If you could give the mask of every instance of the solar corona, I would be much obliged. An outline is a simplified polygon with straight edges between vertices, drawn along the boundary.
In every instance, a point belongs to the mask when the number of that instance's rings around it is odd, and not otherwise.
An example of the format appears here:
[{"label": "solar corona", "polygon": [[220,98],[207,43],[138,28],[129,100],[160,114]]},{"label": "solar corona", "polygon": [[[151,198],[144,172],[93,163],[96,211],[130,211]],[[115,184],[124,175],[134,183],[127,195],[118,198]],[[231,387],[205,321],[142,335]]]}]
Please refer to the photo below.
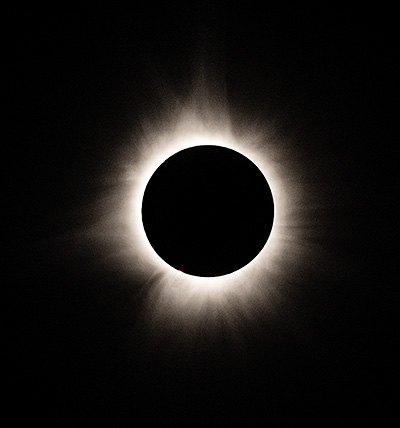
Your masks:
[{"label": "solar corona", "polygon": [[[218,105],[201,109],[187,101],[183,108],[171,109],[155,120],[144,121],[140,132],[131,135],[116,161],[125,169],[116,193],[109,192],[102,205],[104,215],[96,230],[109,234],[113,231],[115,247],[113,259],[125,274],[142,282],[146,295],[143,311],[145,322],[155,327],[179,325],[184,329],[206,324],[210,326],[235,313],[235,307],[248,316],[276,305],[282,294],[278,289],[283,280],[283,270],[290,269],[284,263],[295,264],[308,252],[304,249],[298,253],[297,228],[293,230],[293,210],[301,204],[302,193],[296,180],[290,174],[287,142],[282,134],[277,134],[273,124],[237,126],[227,112]],[[108,211],[113,205],[119,211]]]}]

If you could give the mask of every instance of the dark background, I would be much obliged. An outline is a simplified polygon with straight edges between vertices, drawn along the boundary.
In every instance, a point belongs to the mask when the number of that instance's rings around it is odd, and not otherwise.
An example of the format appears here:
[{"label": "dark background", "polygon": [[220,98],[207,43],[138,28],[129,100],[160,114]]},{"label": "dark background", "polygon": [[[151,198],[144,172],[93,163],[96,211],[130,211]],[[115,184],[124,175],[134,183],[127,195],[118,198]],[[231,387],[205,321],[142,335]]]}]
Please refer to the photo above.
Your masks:
[{"label": "dark background", "polygon": [[[209,6],[189,4],[183,7],[164,6],[100,7],[14,7],[5,18],[11,22],[6,35],[11,55],[6,88],[11,94],[9,133],[4,154],[7,183],[11,184],[10,200],[4,208],[12,220],[4,227],[10,234],[6,263],[11,272],[5,281],[11,293],[6,329],[11,335],[10,364],[5,369],[14,417],[46,421],[56,427],[64,420],[113,421],[109,426],[118,426],[123,418],[130,422],[156,420],[163,422],[170,418],[250,421],[260,415],[265,425],[277,420],[304,418],[310,421],[382,419],[393,409],[391,386],[394,375],[394,337],[390,269],[393,259],[389,214],[394,204],[393,140],[389,134],[386,117],[393,87],[390,82],[392,55],[390,30],[392,10],[365,6],[361,9],[335,6],[309,9],[294,7]],[[190,363],[180,367],[186,349],[168,351],[168,339],[156,358],[143,357],[142,336],[147,335],[135,323],[136,312],[142,311],[141,282],[122,274],[104,275],[93,260],[100,254],[96,245],[80,261],[53,257],[51,242],[78,226],[85,228],[95,215],[85,208],[101,191],[98,185],[106,171],[114,171],[113,154],[144,117],[157,117],[160,87],[167,87],[175,98],[185,100],[199,62],[210,72],[209,79],[223,75],[222,83],[215,81],[216,93],[223,84],[231,117],[246,126],[248,118],[279,118],[279,125],[291,137],[293,154],[319,188],[320,207],[309,221],[320,226],[319,245],[337,255],[341,272],[331,271],[321,277],[313,273],[313,262],[292,293],[291,305],[309,331],[308,339],[298,336],[293,326],[274,326],[262,321],[246,325],[248,363],[241,365],[229,338],[204,333]],[[126,339],[135,330],[131,343],[129,365],[123,355]],[[122,308],[135,296],[129,317]]]}]

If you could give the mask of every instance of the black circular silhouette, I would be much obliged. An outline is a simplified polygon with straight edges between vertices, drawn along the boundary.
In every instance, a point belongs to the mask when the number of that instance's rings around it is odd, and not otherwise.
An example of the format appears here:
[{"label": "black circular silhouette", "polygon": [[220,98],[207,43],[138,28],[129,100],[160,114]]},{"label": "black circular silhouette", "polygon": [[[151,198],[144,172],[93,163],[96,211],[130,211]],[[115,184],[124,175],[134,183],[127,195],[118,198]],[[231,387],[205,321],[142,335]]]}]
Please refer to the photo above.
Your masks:
[{"label": "black circular silhouette", "polygon": [[144,193],[142,204],[142,219],[145,232],[152,247],[165,262],[176,269],[195,276],[212,277],[224,275],[235,271],[246,265],[257,256],[266,243],[272,228],[274,213],[273,197],[269,186],[264,176],[254,163],[240,153],[225,147],[208,145],[192,147],[176,153],[160,165],[149,180]]}]

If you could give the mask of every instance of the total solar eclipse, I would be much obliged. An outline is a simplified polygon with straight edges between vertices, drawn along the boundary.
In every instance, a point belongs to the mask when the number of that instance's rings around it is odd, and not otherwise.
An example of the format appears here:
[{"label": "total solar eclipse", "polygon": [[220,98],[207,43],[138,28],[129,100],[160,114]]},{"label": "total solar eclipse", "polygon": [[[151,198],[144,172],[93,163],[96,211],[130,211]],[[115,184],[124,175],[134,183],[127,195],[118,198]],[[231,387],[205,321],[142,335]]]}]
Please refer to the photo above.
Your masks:
[{"label": "total solar eclipse", "polygon": [[229,148],[210,145],[205,145],[187,148],[176,153],[167,159],[155,170],[145,189],[142,204],[142,222],[148,240],[154,250],[164,261],[177,270],[193,276],[206,277],[222,276],[238,270],[250,263],[260,252],[266,244],[272,229],[274,214],[274,202],[268,182],[257,166],[245,156]]}]

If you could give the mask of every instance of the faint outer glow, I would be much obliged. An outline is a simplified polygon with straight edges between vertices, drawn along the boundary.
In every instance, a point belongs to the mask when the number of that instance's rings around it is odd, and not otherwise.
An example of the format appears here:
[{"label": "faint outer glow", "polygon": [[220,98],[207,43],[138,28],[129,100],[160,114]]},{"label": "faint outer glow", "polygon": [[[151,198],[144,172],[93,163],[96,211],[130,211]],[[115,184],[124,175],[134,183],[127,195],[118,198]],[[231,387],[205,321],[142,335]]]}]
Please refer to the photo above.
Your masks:
[{"label": "faint outer glow", "polygon": [[[89,226],[77,232],[73,239],[74,255],[77,251],[77,241],[82,249],[96,256],[95,266],[105,274],[124,279],[120,284],[132,291],[132,302],[141,301],[140,328],[149,338],[161,335],[163,330],[179,329],[179,336],[191,337],[193,330],[225,326],[236,339],[245,320],[253,322],[261,316],[276,317],[288,294],[298,279],[305,275],[309,265],[320,266],[317,261],[324,250],[315,242],[319,232],[312,222],[312,211],[319,202],[316,184],[309,177],[306,163],[299,161],[291,141],[266,119],[262,122],[251,123],[243,117],[233,124],[225,108],[219,108],[219,101],[214,103],[197,100],[162,109],[153,120],[144,119],[116,149],[109,163],[111,169],[104,176],[101,191],[92,206],[86,208],[88,213],[95,213]],[[141,214],[142,197],[149,179],[161,163],[180,150],[199,145],[215,145],[233,149],[250,159],[266,177],[273,195],[275,212],[271,234],[264,248],[250,263],[239,270],[227,275],[209,278],[192,276],[171,267],[156,254],[145,235]],[[126,310],[131,306],[128,300]]]},{"label": "faint outer glow", "polygon": [[[328,200],[321,175],[314,168],[317,158],[306,157],[299,143],[309,135],[299,128],[290,111],[272,111],[270,117],[261,110],[258,115],[254,107],[247,113],[246,106],[230,105],[224,94],[224,78],[217,74],[209,87],[206,76],[199,74],[184,101],[161,83],[159,96],[140,117],[136,105],[132,122],[117,130],[110,140],[103,168],[90,184],[94,190],[91,198],[70,216],[80,215],[74,226],[65,236],[57,238],[50,248],[54,257],[70,258],[78,263],[87,259],[90,269],[82,269],[82,273],[103,275],[112,279],[116,295],[128,297],[124,301],[124,314],[132,315],[132,331],[141,332],[145,337],[143,348],[153,349],[161,336],[167,337],[170,343],[172,330],[177,341],[183,340],[195,346],[194,333],[200,331],[209,334],[218,330],[235,342],[246,342],[242,331],[251,329],[261,320],[269,322],[288,322],[295,327],[295,303],[291,298],[297,287],[303,286],[310,274],[325,276],[329,272],[341,272],[340,260],[323,245],[321,239],[328,230],[318,212],[336,201]],[[156,254],[146,237],[142,223],[141,206],[145,188],[150,178],[159,165],[178,151],[198,145],[215,145],[233,149],[250,159],[266,177],[272,192],[275,212],[272,230],[266,245],[250,263],[239,270],[225,276],[208,278],[192,276],[171,267]]]},{"label": "faint outer glow", "polygon": [[[89,221],[62,242],[70,249],[70,257],[81,259],[91,254],[91,268],[114,279],[115,283],[132,297],[127,299],[124,310],[129,314],[132,302],[132,315],[150,342],[155,345],[157,336],[172,330],[177,332],[176,337],[187,337],[189,343],[195,330],[228,328],[225,332],[238,341],[243,324],[251,325],[262,317],[281,319],[282,310],[290,293],[312,264],[314,269],[324,265],[318,261],[324,250],[318,243],[319,226],[313,223],[313,210],[320,202],[317,185],[310,176],[307,165],[295,150],[296,145],[284,134],[275,116],[273,124],[266,118],[255,118],[253,123],[243,114],[233,121],[221,101],[209,102],[207,97],[194,93],[195,101],[179,102],[161,109],[154,107],[154,117],[146,116],[121,140],[117,141],[107,160],[107,169],[96,184],[99,190],[95,198],[84,207]],[[250,159],[266,177],[272,192],[275,212],[272,230],[266,245],[250,263],[238,271],[219,277],[196,277],[174,269],[161,259],[150,245],[143,228],[141,212],[142,198],[149,179],[161,163],[180,150],[199,145],[217,145],[235,150]]]}]

